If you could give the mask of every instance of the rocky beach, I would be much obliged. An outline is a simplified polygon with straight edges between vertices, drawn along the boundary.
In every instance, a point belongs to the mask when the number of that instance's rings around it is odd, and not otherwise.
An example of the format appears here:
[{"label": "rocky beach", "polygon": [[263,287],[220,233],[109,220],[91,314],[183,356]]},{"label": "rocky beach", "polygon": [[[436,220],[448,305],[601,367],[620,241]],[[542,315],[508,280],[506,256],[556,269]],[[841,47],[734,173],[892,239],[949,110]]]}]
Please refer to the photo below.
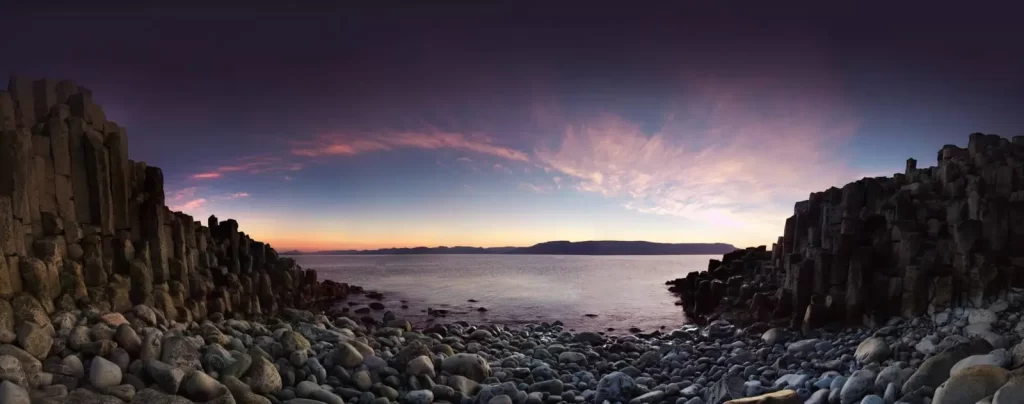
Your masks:
[{"label": "rocky beach", "polygon": [[209,217],[204,224],[166,206],[161,169],[128,159],[126,129],[109,120],[90,92],[72,81],[12,79],[0,103],[0,403],[160,403],[427,404],[658,403],[959,404],[1024,402],[1024,324],[1016,254],[1024,227],[1016,224],[1023,183],[1024,140],[971,134],[969,148],[943,147],[936,168],[920,169],[908,161],[907,172],[888,179],[868,179],[813,195],[798,205],[775,246],[738,250],[710,263],[708,270],[669,283],[696,324],[619,336],[569,331],[559,322],[514,327],[457,321],[415,328],[394,308],[380,304],[348,310],[346,302],[365,292],[357,286],[318,280],[317,273],[279,256],[270,245],[249,238],[235,221]]}]

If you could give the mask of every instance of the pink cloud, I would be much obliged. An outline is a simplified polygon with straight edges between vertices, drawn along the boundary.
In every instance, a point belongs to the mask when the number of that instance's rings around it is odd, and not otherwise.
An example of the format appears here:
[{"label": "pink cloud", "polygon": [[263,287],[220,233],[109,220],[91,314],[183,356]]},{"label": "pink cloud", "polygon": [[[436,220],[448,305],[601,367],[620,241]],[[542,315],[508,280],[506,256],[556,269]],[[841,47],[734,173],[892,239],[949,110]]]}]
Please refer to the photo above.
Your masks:
[{"label": "pink cloud", "polygon": [[228,198],[231,199],[245,198],[250,197],[250,194],[246,192],[238,192],[236,193],[230,194]]},{"label": "pink cloud", "polygon": [[206,199],[202,198],[190,200],[180,205],[170,206],[169,208],[173,211],[188,211],[197,209],[206,203]]},{"label": "pink cloud", "polygon": [[407,148],[432,150],[449,149],[478,153],[515,161],[529,161],[529,156],[521,151],[495,144],[491,138],[478,134],[468,135],[461,133],[433,131],[429,132],[393,132],[364,135],[345,133],[328,134],[313,140],[297,142],[292,150],[293,155],[308,157],[333,156],[350,156],[362,153]]},{"label": "pink cloud", "polygon": [[[812,90],[802,91],[769,81],[742,81],[718,82],[698,80],[688,82],[690,89],[685,100],[679,100],[666,112],[664,125],[654,133],[644,132],[638,123],[613,115],[567,125],[560,146],[535,150],[535,156],[540,164],[561,175],[580,191],[623,200],[624,208],[647,213],[680,216],[691,220],[733,227],[755,239],[768,242],[777,237],[781,223],[792,211],[793,202],[808,198],[809,193],[858,179],[857,173],[846,165],[839,146],[854,133],[857,121],[843,102],[837,89],[822,81]],[[555,179],[557,185],[566,180]]]},{"label": "pink cloud", "polygon": [[210,171],[192,175],[192,179],[213,179],[223,177],[225,174],[242,172],[250,174],[258,174],[266,172],[279,172],[298,171],[304,168],[304,163],[286,161],[280,157],[264,155],[257,156],[249,156],[238,158],[230,164],[217,167]]},{"label": "pink cloud", "polygon": [[222,174],[218,172],[208,172],[204,173],[200,173],[192,175],[193,180],[194,179],[214,179],[222,177]]}]

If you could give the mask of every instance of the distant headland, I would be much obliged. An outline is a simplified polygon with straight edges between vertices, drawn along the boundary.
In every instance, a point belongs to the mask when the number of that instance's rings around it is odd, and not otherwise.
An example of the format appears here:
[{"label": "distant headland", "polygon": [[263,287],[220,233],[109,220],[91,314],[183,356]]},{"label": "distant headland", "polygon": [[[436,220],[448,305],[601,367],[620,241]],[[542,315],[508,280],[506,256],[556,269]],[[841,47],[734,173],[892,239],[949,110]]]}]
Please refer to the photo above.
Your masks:
[{"label": "distant headland", "polygon": [[555,255],[704,255],[723,254],[737,250],[734,245],[723,243],[658,243],[642,241],[585,241],[581,242],[559,241],[549,241],[526,247],[479,247],[453,246],[398,248],[387,248],[372,250],[331,250],[311,252],[303,252],[295,250],[284,252],[283,255],[374,255],[395,254],[399,255],[414,254],[532,254]]}]

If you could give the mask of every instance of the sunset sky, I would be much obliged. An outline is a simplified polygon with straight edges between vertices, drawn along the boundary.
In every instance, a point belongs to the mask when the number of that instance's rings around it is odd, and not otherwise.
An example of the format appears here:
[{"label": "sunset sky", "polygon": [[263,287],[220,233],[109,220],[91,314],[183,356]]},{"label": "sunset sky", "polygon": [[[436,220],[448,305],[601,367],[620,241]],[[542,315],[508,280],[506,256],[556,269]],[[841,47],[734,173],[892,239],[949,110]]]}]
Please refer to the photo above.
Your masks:
[{"label": "sunset sky", "polygon": [[210,214],[239,220],[242,230],[281,249],[322,249],[433,245],[517,246],[552,240],[618,239],[669,242],[727,242],[742,246],[772,243],[796,202],[817,191],[865,177],[902,172],[907,156],[929,167],[943,144],[965,145],[971,131],[1024,136],[1024,31],[1014,15],[977,10],[899,9],[890,4],[879,10],[770,9],[760,8],[678,8],[674,9],[455,7],[387,9],[222,9],[99,10],[76,12],[16,10],[0,14],[0,74],[72,79],[93,90],[109,118],[127,127],[131,158],[164,168],[169,205],[203,219]]}]

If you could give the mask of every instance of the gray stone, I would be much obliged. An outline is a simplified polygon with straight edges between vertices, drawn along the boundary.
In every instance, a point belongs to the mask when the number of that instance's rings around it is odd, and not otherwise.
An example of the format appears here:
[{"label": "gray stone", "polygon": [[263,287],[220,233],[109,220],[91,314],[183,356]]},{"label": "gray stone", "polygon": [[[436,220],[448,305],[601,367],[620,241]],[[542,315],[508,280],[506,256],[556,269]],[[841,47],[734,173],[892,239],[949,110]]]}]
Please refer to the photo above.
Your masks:
[{"label": "gray stone", "polygon": [[889,346],[882,337],[872,337],[867,339],[866,339],[859,344],[855,353],[855,357],[857,361],[866,364],[877,362],[883,362],[891,356],[891,351]]},{"label": "gray stone", "polygon": [[972,404],[997,392],[1008,380],[1008,371],[1002,368],[988,365],[981,365],[967,368],[955,374],[944,383],[936,389],[932,402],[936,404]]},{"label": "gray stone", "polygon": [[841,404],[851,404],[859,402],[862,398],[873,390],[875,380],[877,376],[874,372],[866,369],[862,369],[853,373],[846,381],[842,388],[839,396]]},{"label": "gray stone", "polygon": [[1012,362],[1012,358],[1009,352],[1004,349],[996,349],[988,354],[982,355],[971,355],[957,362],[950,370],[950,376],[961,370],[974,366],[983,365],[988,365],[1000,367],[1008,367]]},{"label": "gray stone", "polygon": [[148,388],[138,391],[131,402],[131,404],[193,404],[192,401],[180,396],[163,393],[153,389]]},{"label": "gray stone", "polygon": [[1024,377],[1020,376],[1009,378],[1009,381],[997,390],[992,399],[992,404],[1021,404],[1024,400]]},{"label": "gray stone", "polygon": [[20,386],[27,386],[27,382],[26,375],[19,360],[13,356],[3,355],[0,358],[0,380],[8,380]]},{"label": "gray stone", "polygon": [[190,339],[183,337],[176,336],[165,339],[162,343],[162,350],[161,361],[173,366],[185,368],[189,369],[202,370],[199,350],[195,343]]},{"label": "gray stone", "polygon": [[7,404],[31,404],[31,400],[28,391],[24,388],[6,380],[4,380],[0,385],[0,403]]},{"label": "gray stone", "polygon": [[602,377],[598,383],[596,389],[595,402],[600,403],[604,401],[628,403],[633,395],[633,390],[637,387],[633,378],[621,372],[612,372]]},{"label": "gray stone", "polygon": [[444,359],[441,364],[442,371],[452,374],[464,376],[475,381],[482,381],[491,375],[491,370],[486,360],[476,354],[460,353]]},{"label": "gray stone", "polygon": [[89,380],[92,385],[100,389],[116,386],[121,384],[122,375],[122,371],[120,367],[112,362],[107,360],[102,357],[93,357],[89,371]]},{"label": "gray stone", "polygon": [[280,373],[274,365],[264,357],[255,357],[245,376],[249,378],[248,383],[254,393],[265,394],[281,391],[282,387],[282,379]]},{"label": "gray stone", "polygon": [[433,403],[434,399],[434,395],[431,390],[415,390],[407,393],[401,398],[401,403],[406,404],[429,404]]},{"label": "gray stone", "polygon": [[195,401],[206,401],[211,400],[218,396],[221,391],[222,385],[213,378],[201,371],[192,371],[182,387],[186,393],[185,395]]},{"label": "gray stone", "polygon": [[427,375],[432,378],[436,377],[435,370],[433,363],[429,357],[421,355],[409,361],[406,367],[406,373],[413,376]]},{"label": "gray stone", "polygon": [[363,355],[350,344],[346,342],[342,342],[336,346],[332,354],[333,364],[339,365],[346,368],[353,368],[358,366],[363,363]]},{"label": "gray stone", "polygon": [[179,390],[186,375],[185,371],[158,360],[144,360],[144,365],[147,372],[151,377],[163,391],[174,394]]}]

